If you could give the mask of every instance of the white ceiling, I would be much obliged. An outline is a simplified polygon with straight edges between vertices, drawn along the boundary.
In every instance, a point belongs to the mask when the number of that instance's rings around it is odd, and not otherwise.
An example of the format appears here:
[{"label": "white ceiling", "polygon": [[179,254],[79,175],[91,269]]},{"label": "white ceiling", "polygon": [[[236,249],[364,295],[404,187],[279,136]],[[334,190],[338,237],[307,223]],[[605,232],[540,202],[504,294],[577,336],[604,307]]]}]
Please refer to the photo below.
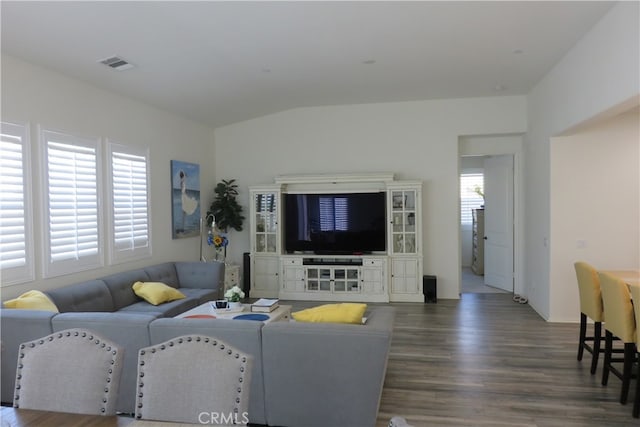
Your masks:
[{"label": "white ceiling", "polygon": [[[614,2],[398,2],[186,2],[182,1],[110,2],[1,2],[1,51],[214,127],[297,107],[431,99],[526,94],[609,9]],[[96,62],[112,55],[119,55],[137,66],[132,70],[117,72]]]}]

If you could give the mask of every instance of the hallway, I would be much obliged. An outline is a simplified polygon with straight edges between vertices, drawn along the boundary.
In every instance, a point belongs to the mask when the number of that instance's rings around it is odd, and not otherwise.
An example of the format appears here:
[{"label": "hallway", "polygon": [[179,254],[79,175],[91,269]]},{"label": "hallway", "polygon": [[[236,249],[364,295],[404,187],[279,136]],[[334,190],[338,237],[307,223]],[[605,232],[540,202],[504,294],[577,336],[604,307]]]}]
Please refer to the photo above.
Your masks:
[{"label": "hallway", "polygon": [[460,294],[471,293],[495,293],[508,294],[509,292],[489,286],[484,284],[484,276],[474,274],[469,267],[462,267],[461,284]]}]

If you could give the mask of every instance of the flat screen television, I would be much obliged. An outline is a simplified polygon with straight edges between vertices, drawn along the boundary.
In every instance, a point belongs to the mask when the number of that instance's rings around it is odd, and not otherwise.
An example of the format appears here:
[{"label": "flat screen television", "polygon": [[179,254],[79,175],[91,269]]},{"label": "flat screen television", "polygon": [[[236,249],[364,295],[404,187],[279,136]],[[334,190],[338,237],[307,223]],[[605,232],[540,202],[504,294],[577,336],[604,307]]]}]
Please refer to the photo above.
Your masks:
[{"label": "flat screen television", "polygon": [[298,252],[312,252],[318,254],[351,254],[368,253],[386,250],[386,201],[384,192],[375,192],[371,193],[313,194],[284,194],[284,235],[285,251],[289,253]]}]

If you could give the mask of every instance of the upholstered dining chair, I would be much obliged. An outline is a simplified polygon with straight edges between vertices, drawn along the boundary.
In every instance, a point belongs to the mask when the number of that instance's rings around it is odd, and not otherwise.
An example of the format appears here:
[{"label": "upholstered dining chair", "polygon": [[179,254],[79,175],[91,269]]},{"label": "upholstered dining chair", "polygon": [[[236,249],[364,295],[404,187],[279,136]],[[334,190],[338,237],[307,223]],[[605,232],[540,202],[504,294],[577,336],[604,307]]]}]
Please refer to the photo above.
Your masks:
[{"label": "upholstered dining chair", "polygon": [[[590,374],[595,374],[597,367],[599,355],[601,352],[602,322],[604,322],[604,313],[601,292],[600,280],[597,271],[590,264],[580,261],[574,264],[578,283],[580,303],[580,319],[579,342],[577,360],[581,361],[583,357],[583,353],[585,349],[592,354]],[[594,322],[593,335],[587,336],[587,318],[589,318]],[[589,342],[593,342],[593,346],[589,346]]]},{"label": "upholstered dining chair", "polygon": [[80,329],[69,329],[48,335],[39,339],[21,344],[19,348],[13,406],[17,408],[84,414],[107,415],[115,415],[115,408],[122,368],[123,352],[116,344],[88,330]]},{"label": "upholstered dining chair", "polygon": [[[606,273],[599,273],[602,292],[604,310],[606,314],[605,333],[605,354],[603,371],[602,384],[607,385],[610,372],[622,380],[622,386],[620,398],[620,403],[625,404],[627,400],[629,388],[632,376],[632,368],[636,358],[636,327],[632,301],[628,285],[621,279]],[[624,345],[623,359],[613,357],[613,336],[619,338]],[[623,363],[621,372],[613,363]]]},{"label": "upholstered dining chair", "polygon": [[138,380],[135,415],[137,419],[191,423],[248,424],[248,403],[253,358],[216,338],[198,335],[186,335],[171,339],[160,344],[140,349],[138,360]]},{"label": "upholstered dining chair", "polygon": [[[640,286],[630,286],[630,290],[633,301],[634,312],[636,325],[636,347],[637,355],[640,361]],[[636,389],[633,409],[632,411],[633,417],[638,418],[640,417],[640,374],[639,372],[636,382]]]}]

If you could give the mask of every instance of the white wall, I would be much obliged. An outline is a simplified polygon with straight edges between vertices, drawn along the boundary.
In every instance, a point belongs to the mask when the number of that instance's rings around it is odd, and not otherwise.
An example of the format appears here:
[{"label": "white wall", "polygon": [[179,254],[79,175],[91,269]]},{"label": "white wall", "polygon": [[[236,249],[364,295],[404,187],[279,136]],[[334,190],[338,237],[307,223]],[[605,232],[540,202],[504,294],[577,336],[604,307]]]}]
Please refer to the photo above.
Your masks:
[{"label": "white wall", "polygon": [[[458,140],[460,135],[498,135],[524,132],[526,128],[524,97],[483,98],[304,108],[287,111],[215,129],[216,161],[216,179],[237,178],[240,186],[240,203],[248,208],[248,185],[272,183],[275,176],[285,174],[308,173],[394,172],[397,179],[423,180],[423,223],[424,273],[437,275],[438,293],[441,298],[458,298],[460,267],[459,244],[459,195]],[[230,232],[230,258],[238,262],[242,252],[249,251],[249,237],[246,230],[240,233]]]},{"label": "white wall", "polygon": [[[3,55],[2,60],[2,120],[30,124],[32,154],[39,155],[36,125],[81,136],[106,137],[128,145],[150,148],[151,204],[152,259],[106,267],[100,269],[43,280],[41,246],[36,240],[36,281],[2,288],[2,299],[8,299],[30,289],[44,290],[121,271],[166,261],[199,260],[199,238],[172,240],[171,233],[170,160],[174,159],[201,164],[201,199],[205,210],[211,200],[214,181],[213,176],[213,131],[206,127],[115,94],[104,91],[49,70]],[[41,236],[42,229],[38,220],[42,207],[39,197],[39,183],[38,162],[34,160],[35,220],[34,236]]]},{"label": "white wall", "polygon": [[634,101],[640,92],[639,88],[640,40],[639,4],[635,2],[620,2],[584,36],[530,93],[527,99],[529,128],[525,141],[525,162],[526,225],[525,238],[526,252],[525,285],[530,304],[546,319],[553,321],[577,316],[572,306],[567,304],[565,289],[574,287],[574,282],[565,282],[563,277],[551,276],[550,266],[551,248],[562,237],[550,234],[550,189],[556,184],[550,180],[551,138],[571,130],[582,123],[610,110]]},{"label": "white wall", "polygon": [[[568,308],[556,314],[554,321],[577,321],[579,310],[579,297],[573,263],[579,260],[588,262],[598,269],[626,270],[640,268],[640,110],[636,110],[591,126],[572,136],[553,138],[551,145],[551,232],[553,238],[550,267],[556,296]],[[566,283],[572,286],[559,286]]]},{"label": "white wall", "polygon": [[463,156],[460,160],[460,169],[461,173],[483,173],[484,169],[484,156]]}]

